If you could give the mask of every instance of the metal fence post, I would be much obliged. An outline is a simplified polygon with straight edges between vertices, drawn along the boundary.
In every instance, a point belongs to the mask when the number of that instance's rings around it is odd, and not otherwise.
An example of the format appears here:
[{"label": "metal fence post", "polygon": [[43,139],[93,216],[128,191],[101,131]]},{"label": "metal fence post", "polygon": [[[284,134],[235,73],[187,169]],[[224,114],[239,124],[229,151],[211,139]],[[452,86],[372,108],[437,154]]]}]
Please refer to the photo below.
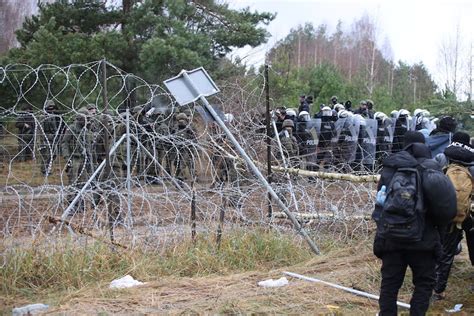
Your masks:
[{"label": "metal fence post", "polygon": [[[293,223],[297,231],[302,234],[305,239],[314,253],[320,254],[320,250],[316,245],[311,239],[307,233],[289,210],[285,204],[281,200],[251,159],[240,145],[233,135],[219,116],[204,96],[200,95],[199,99],[204,105],[213,118],[219,125],[224,131],[231,141],[236,148],[239,153],[244,159],[253,172],[268,191],[287,215],[288,217]],[[188,84],[192,87],[197,96],[199,94],[198,90],[189,76],[186,72],[183,72],[183,75]]]},{"label": "metal fence post", "polygon": [[130,125],[130,110],[128,106],[126,109],[126,140],[127,172],[126,182],[127,190],[127,214],[131,222],[132,224],[133,222],[131,208],[132,210],[132,203],[131,199],[132,195],[131,188],[131,148]]}]

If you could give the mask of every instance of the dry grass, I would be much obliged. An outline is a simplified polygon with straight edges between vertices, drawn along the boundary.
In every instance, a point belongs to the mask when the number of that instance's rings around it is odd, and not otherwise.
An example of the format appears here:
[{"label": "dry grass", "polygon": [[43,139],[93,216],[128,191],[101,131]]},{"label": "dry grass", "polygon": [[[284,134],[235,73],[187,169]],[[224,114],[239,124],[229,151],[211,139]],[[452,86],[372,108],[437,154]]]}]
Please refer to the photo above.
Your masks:
[{"label": "dry grass", "polygon": [[[311,255],[298,239],[260,232],[259,237],[248,235],[236,235],[225,243],[219,254],[203,240],[194,247],[184,244],[173,248],[173,251],[159,257],[148,256],[147,260],[134,254],[133,265],[122,265],[98,260],[106,273],[99,275],[73,287],[66,279],[68,286],[36,289],[27,295],[21,293],[9,294],[0,304],[8,308],[38,301],[51,304],[50,313],[86,315],[93,314],[233,314],[249,313],[290,314],[345,314],[349,315],[376,314],[377,302],[356,296],[329,287],[290,278],[289,286],[273,289],[265,289],[257,286],[257,282],[265,279],[282,277],[282,271],[290,271],[336,283],[377,294],[380,280],[379,273],[380,263],[371,253],[371,239],[349,241],[343,244],[331,242],[321,246],[324,254],[316,257]],[[463,303],[466,315],[474,313],[474,300],[467,287],[472,269],[467,263],[467,257],[464,252],[455,262],[450,280],[447,299],[432,306],[432,313],[442,313],[445,308],[451,308],[457,303]],[[107,289],[110,280],[130,273],[134,278],[147,282],[144,286],[120,291]],[[412,288],[409,274],[401,290],[399,299],[408,303]],[[122,253],[114,259],[120,262],[129,262],[131,254]],[[271,240],[287,243],[278,248]]]},{"label": "dry grass", "polygon": [[65,242],[61,245],[57,244],[53,247],[45,245],[37,245],[30,247],[13,248],[4,252],[4,263],[0,272],[0,294],[5,300],[2,305],[11,305],[17,301],[34,300],[56,293],[67,293],[83,289],[102,282],[106,282],[130,273],[137,279],[150,280],[158,276],[195,277],[219,274],[229,274],[243,271],[266,270],[307,260],[311,256],[300,239],[290,235],[283,235],[258,229],[248,232],[241,230],[226,234],[218,251],[212,236],[201,235],[195,244],[184,242],[171,245],[159,252],[145,252],[139,249],[131,250],[114,250],[103,244],[97,243],[78,245],[71,242]]}]

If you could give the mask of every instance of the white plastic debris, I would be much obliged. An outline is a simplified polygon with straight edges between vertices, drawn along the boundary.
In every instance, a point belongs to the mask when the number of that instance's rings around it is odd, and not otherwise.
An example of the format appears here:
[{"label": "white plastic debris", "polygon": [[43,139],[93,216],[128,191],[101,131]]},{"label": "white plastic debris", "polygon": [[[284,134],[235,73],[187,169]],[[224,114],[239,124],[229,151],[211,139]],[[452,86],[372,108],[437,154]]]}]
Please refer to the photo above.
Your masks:
[{"label": "white plastic debris", "polygon": [[119,279],[113,280],[110,285],[109,288],[114,289],[119,289],[128,288],[144,284],[143,282],[138,281],[134,279],[129,275],[127,275]]},{"label": "white plastic debris", "polygon": [[445,311],[449,313],[453,313],[460,312],[463,306],[463,304],[456,304],[453,309],[445,309]]},{"label": "white plastic debris", "polygon": [[49,308],[49,306],[44,304],[38,303],[36,304],[31,304],[21,307],[13,308],[12,312],[13,316],[32,315],[33,315],[42,311],[44,311]]},{"label": "white plastic debris", "polygon": [[275,280],[271,279],[258,282],[258,285],[262,287],[281,287],[289,284],[289,283],[286,277],[282,277],[282,278]]}]

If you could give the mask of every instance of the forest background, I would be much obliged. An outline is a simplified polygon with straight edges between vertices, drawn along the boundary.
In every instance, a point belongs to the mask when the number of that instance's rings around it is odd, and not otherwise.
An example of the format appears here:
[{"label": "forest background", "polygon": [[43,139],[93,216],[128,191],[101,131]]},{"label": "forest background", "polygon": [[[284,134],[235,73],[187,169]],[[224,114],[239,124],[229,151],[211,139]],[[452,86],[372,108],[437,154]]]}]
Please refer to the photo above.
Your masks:
[{"label": "forest background", "polygon": [[[23,63],[34,67],[43,64],[66,65],[87,63],[105,58],[118,67],[154,83],[160,83],[165,79],[175,75],[182,69],[192,69],[203,65],[217,82],[237,82],[248,89],[261,89],[263,85],[263,67],[248,66],[239,58],[228,58],[231,52],[246,46],[255,47],[267,42],[270,35],[265,27],[278,17],[275,13],[253,11],[249,8],[233,9],[225,2],[212,0],[189,1],[181,0],[129,0],[113,1],[112,5],[106,1],[92,0],[60,0],[55,2],[40,4],[39,13],[26,19],[15,35],[20,46],[5,51],[0,57],[0,65]],[[356,18],[348,28],[339,20],[335,31],[330,33],[326,24],[304,23],[293,29],[267,52],[264,62],[270,66],[269,81],[274,106],[298,107],[299,94],[314,95],[313,115],[322,103],[329,103],[331,96],[337,95],[341,101],[351,100],[356,108],[360,100],[369,99],[374,101],[376,110],[389,114],[391,110],[425,108],[435,116],[451,115],[458,119],[462,128],[473,132],[472,115],[472,44],[469,52],[460,50],[463,39],[459,33],[444,42],[438,53],[442,61],[446,80],[442,85],[437,85],[423,62],[411,64],[392,60],[385,50],[390,46],[389,39],[379,48],[376,37],[379,30],[370,14]],[[14,92],[0,89],[3,108],[16,104]],[[7,1],[0,4],[4,17],[19,9]],[[2,23],[9,23],[8,19],[2,19]],[[264,107],[255,103],[255,107]]]}]

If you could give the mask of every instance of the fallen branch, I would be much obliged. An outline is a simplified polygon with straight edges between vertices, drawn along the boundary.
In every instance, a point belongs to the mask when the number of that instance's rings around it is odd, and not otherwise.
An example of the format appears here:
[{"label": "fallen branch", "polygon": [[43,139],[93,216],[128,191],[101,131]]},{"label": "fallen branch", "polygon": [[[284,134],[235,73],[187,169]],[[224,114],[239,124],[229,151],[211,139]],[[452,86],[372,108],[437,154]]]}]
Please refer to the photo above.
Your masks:
[{"label": "fallen branch", "polygon": [[[287,173],[307,177],[311,177],[323,179],[334,180],[341,180],[359,183],[367,183],[371,182],[378,183],[381,176],[377,174],[373,175],[356,175],[350,174],[340,173],[318,172],[295,168],[286,168],[278,166],[271,166],[271,169],[276,172]],[[224,153],[226,157],[246,163],[243,159],[230,153],[220,146],[217,147]],[[261,163],[254,160],[253,162],[260,168],[266,167]]]},{"label": "fallen branch", "polygon": [[128,247],[118,243],[114,241],[110,241],[103,238],[104,237],[97,236],[86,230],[85,228],[71,223],[67,220],[65,220],[51,216],[46,216],[49,222],[55,225],[62,223],[68,226],[72,229],[78,233],[88,236],[105,243],[120,247],[126,249],[128,249]]},{"label": "fallen branch", "polygon": [[288,168],[286,169],[282,167],[276,166],[271,166],[272,170],[279,172],[287,172],[291,174],[303,176],[308,177],[312,177],[324,179],[337,180],[343,180],[353,182],[357,182],[364,183],[373,182],[377,183],[380,179],[380,175],[365,175],[361,176],[349,174],[336,173],[322,172],[318,172],[300,169],[294,168]]},{"label": "fallen branch", "polygon": [[[336,218],[340,219],[344,218],[349,219],[359,219],[370,220],[372,216],[368,215],[348,215],[340,216],[330,213],[295,213],[296,212],[293,213],[296,218],[300,220],[322,219],[332,219]],[[282,212],[274,212],[273,215],[274,218],[279,218],[284,219],[288,218],[286,214]]]}]

